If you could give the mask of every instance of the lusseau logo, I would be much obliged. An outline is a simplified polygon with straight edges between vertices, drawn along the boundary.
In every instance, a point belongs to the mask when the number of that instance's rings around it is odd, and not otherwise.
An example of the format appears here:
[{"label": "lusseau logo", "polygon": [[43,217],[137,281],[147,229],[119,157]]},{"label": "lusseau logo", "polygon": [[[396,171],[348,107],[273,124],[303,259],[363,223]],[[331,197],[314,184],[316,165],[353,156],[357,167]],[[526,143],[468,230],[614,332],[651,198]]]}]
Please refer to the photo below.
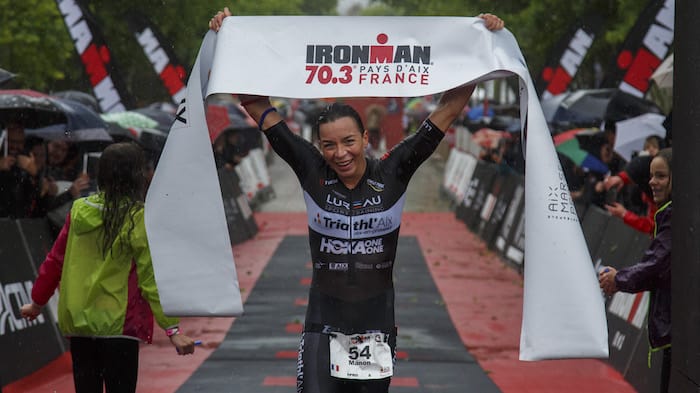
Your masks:
[{"label": "lusseau logo", "polygon": [[415,45],[389,45],[389,36],[383,32],[376,36],[376,44],[365,44],[329,45],[315,44],[306,46],[306,67],[307,75],[306,84],[349,84],[354,83],[360,85],[399,84],[406,85],[429,85],[429,79],[431,63],[431,47]]}]

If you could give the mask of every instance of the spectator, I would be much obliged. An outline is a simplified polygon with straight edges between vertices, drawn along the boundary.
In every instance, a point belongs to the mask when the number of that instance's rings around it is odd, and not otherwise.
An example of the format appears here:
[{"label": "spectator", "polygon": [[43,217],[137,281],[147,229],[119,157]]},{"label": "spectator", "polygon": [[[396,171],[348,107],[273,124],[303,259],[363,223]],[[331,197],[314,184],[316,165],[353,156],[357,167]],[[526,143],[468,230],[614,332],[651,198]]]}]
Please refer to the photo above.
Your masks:
[{"label": "spectator", "polygon": [[12,122],[6,126],[7,133],[6,148],[7,154],[0,158],[0,217],[13,218],[29,218],[39,216],[40,184],[36,182],[38,170],[34,156],[25,150],[25,135],[24,128],[20,123]]},{"label": "spectator", "polygon": [[626,166],[625,170],[618,173],[605,179],[604,184],[605,189],[615,193],[619,193],[625,188],[629,189],[633,187],[639,192],[642,206],[645,214],[639,214],[629,209],[622,204],[616,201],[612,202],[606,204],[605,208],[611,215],[622,219],[625,224],[641,232],[653,235],[654,229],[654,216],[657,210],[657,207],[651,195],[651,190],[648,185],[649,177],[648,168],[653,158],[659,151],[655,149],[658,145],[653,142],[644,145],[646,154],[641,154],[636,157]]},{"label": "spectator", "polygon": [[[605,174],[592,171],[587,171],[584,176],[581,193],[578,202],[588,206],[592,204],[604,209],[606,201],[606,194],[604,184]],[[608,133],[600,131],[585,139],[585,142],[580,142],[581,148],[589,152],[603,163],[609,166],[613,162],[614,156]]]},{"label": "spectator", "polygon": [[637,154],[642,155],[649,155],[653,157],[657,155],[660,150],[663,146],[663,139],[657,135],[650,135],[645,139],[642,151]]},{"label": "spectator", "polygon": [[659,208],[655,216],[656,223],[653,239],[639,263],[619,270],[611,267],[604,267],[599,274],[599,280],[600,286],[607,295],[611,295],[618,291],[633,293],[645,291],[650,291],[649,315],[647,320],[650,348],[650,352],[663,351],[660,393],[668,392],[671,364],[671,252],[672,242],[671,235],[672,205],[672,154],[671,149],[664,149],[651,161],[650,168],[651,177],[649,182],[654,201]]},{"label": "spectator", "polygon": [[55,180],[68,181],[72,181],[76,179],[81,172],[79,165],[79,153],[77,145],[64,140],[53,140],[48,143],[48,175]]}]

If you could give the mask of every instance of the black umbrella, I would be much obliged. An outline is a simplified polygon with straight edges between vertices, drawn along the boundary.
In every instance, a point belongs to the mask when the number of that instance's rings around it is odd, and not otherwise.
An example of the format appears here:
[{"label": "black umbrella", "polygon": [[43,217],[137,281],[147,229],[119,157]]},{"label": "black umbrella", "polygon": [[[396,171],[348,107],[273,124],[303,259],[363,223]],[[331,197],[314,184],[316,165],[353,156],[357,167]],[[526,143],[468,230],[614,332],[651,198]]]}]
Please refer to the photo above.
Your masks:
[{"label": "black umbrella", "polygon": [[612,95],[606,109],[604,119],[606,123],[612,125],[617,122],[639,116],[648,113],[654,113],[661,114],[662,112],[660,108],[654,103],[648,100],[627,93],[617,89]]},{"label": "black umbrella", "polygon": [[68,90],[57,92],[52,94],[52,96],[70,100],[78,102],[88,107],[97,113],[101,112],[97,99],[93,95],[81,91],[73,90]]},{"label": "black umbrella", "polygon": [[542,106],[546,121],[550,124],[553,132],[561,131],[576,128],[584,128],[600,126],[603,120],[607,106],[612,95],[612,89],[598,89],[594,90],[580,90],[561,94],[543,101]]},{"label": "black umbrella", "polygon": [[107,124],[97,113],[81,103],[75,101],[53,97],[46,97],[60,112],[64,117],[63,121],[41,127],[29,127],[24,123],[26,135],[34,135],[49,140],[66,140],[75,142],[92,141],[113,141],[107,131]]},{"label": "black umbrella", "polygon": [[157,129],[162,131],[169,132],[172,125],[175,119],[175,113],[161,109],[153,105],[151,106],[142,108],[134,109],[134,111],[142,114],[154,120],[158,123]]},{"label": "black umbrella", "polygon": [[45,94],[31,90],[0,90],[0,124],[4,126],[14,122],[19,123],[26,128],[39,128],[55,124],[66,123],[67,119],[61,108]]},{"label": "black umbrella", "polygon": [[1,86],[13,79],[16,75],[8,71],[1,68],[0,69],[0,86]]}]

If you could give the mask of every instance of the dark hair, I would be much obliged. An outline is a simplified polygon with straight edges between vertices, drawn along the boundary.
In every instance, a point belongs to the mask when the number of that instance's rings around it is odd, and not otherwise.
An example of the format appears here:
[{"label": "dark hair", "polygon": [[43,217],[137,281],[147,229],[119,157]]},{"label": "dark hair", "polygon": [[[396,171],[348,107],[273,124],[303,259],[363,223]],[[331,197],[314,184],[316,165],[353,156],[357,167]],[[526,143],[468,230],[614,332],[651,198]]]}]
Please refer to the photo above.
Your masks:
[{"label": "dark hair", "polygon": [[[104,227],[102,242],[102,251],[104,256],[108,250],[112,252],[112,246],[117,238],[126,219],[129,219],[127,232],[129,237],[135,226],[134,215],[143,205],[145,197],[146,183],[146,164],[144,152],[139,146],[133,143],[116,143],[106,147],[99,159],[97,177],[98,190],[104,194],[104,208],[102,212]],[[123,241],[122,247],[126,246]]]},{"label": "dark hair", "polygon": [[660,150],[656,157],[659,157],[663,159],[667,164],[671,173],[672,173],[672,148],[665,148]]},{"label": "dark hair", "polygon": [[335,102],[322,110],[319,115],[312,129],[313,138],[317,140],[321,137],[319,131],[321,125],[332,122],[344,117],[349,117],[353,119],[357,125],[360,133],[362,134],[365,129],[361,118],[358,112],[350,106],[346,104]]},{"label": "dark hair", "polygon": [[657,148],[662,149],[665,147],[664,140],[659,136],[655,134],[651,135],[649,135],[645,140],[645,144],[649,142],[650,143],[655,143]]}]

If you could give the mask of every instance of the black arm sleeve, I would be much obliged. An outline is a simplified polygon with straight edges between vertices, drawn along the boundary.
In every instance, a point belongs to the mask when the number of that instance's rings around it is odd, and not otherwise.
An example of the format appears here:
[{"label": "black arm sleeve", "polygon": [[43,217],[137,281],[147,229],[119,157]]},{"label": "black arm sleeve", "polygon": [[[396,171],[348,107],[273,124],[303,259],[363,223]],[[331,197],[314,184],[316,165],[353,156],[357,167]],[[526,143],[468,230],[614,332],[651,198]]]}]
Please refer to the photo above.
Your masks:
[{"label": "black arm sleeve", "polygon": [[403,184],[407,184],[417,169],[436,149],[444,136],[444,133],[440,130],[429,120],[425,120],[416,133],[406,138],[389,151],[382,159],[384,161],[383,165],[387,172],[395,174]]},{"label": "black arm sleeve", "polygon": [[284,121],[281,121],[264,132],[273,149],[294,171],[301,183],[304,183],[306,174],[311,172],[309,169],[323,164],[323,159],[317,148],[312,144],[296,134],[292,133]]}]

